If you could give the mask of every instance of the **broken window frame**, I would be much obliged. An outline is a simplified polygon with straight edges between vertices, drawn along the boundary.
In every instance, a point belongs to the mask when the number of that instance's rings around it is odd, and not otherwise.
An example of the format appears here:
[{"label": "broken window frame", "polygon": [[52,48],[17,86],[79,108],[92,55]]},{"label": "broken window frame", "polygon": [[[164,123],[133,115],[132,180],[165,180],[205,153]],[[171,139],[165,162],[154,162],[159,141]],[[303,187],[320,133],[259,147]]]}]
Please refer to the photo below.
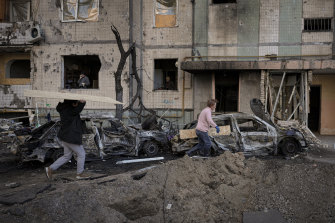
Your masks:
[{"label": "broken window frame", "polygon": [[[175,70],[169,69],[165,69],[161,68],[160,70],[162,70],[162,85],[159,87],[156,86],[157,81],[156,74],[156,70],[158,70],[155,65],[156,61],[161,60],[176,60],[174,61],[178,62],[178,59],[176,58],[158,58],[153,60],[154,61],[153,66],[154,64],[153,75],[153,91],[178,91],[178,67],[175,67],[174,65]],[[174,81],[172,81],[174,85],[174,89],[166,89],[166,76],[168,76],[168,72],[175,72],[175,74]],[[172,77],[169,74],[170,78]]]},{"label": "broken window frame", "polygon": [[175,15],[175,24],[172,26],[157,26],[156,23],[156,6],[157,0],[153,0],[153,28],[172,28],[177,27],[179,26],[178,21],[178,15],[177,17],[179,6],[179,0],[175,0],[176,2],[176,7],[174,17]]},{"label": "broken window frame", "polygon": [[[78,14],[79,6],[78,8],[79,3],[79,0],[74,0],[76,1],[76,5],[74,19],[64,20],[64,1],[68,1],[66,0],[61,0],[61,14],[62,22],[66,23],[67,22],[85,22],[94,21],[92,20],[82,19],[78,19]],[[97,22],[99,17],[99,2],[101,1],[97,0],[92,0],[95,1],[96,1],[97,7],[96,5],[97,9],[97,17],[96,21],[93,22]]]},{"label": "broken window frame", "polygon": [[[30,21],[31,19],[31,1],[29,0],[6,0],[2,3],[4,3],[2,6],[4,5],[3,11],[1,12],[3,17],[0,21],[1,23],[12,22],[21,22]],[[16,4],[14,3],[19,3],[26,4],[26,17],[24,20],[16,21],[14,15],[14,11],[13,4]]]},{"label": "broken window frame", "polygon": [[[248,133],[249,132],[261,132],[268,133],[269,131],[268,126],[265,124],[254,118],[236,118],[237,127],[238,127],[240,132]],[[241,126],[241,124],[249,123],[252,122],[253,124],[253,126],[251,127],[247,126]],[[265,127],[260,130],[256,129],[254,129],[255,127],[255,123],[260,126]],[[241,127],[250,128],[253,128],[251,129],[242,129],[241,131]],[[240,121],[244,120],[243,121],[245,122],[238,122]]]}]

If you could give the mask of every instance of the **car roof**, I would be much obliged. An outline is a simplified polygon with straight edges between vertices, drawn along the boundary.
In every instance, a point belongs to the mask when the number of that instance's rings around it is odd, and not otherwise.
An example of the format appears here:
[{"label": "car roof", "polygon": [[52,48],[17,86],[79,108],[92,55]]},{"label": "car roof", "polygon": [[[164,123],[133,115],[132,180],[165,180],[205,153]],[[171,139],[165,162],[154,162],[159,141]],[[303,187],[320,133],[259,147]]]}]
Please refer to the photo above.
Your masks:
[{"label": "car roof", "polygon": [[233,112],[235,113],[231,113],[219,114],[212,117],[215,118],[219,118],[217,119],[230,117],[239,118],[255,118],[255,116],[251,114],[240,112]]}]

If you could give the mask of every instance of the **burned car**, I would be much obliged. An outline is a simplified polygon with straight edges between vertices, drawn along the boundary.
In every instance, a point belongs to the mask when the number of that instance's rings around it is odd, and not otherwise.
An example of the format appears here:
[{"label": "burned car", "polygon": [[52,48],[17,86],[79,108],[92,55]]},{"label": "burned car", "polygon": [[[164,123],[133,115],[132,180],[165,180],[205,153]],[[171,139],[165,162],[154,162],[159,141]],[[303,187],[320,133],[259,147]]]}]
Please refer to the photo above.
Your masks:
[{"label": "burned car", "polygon": [[[221,153],[226,150],[234,152],[242,152],[246,155],[255,155],[253,156],[272,154],[276,155],[280,152],[285,155],[291,155],[301,151],[302,149],[307,147],[307,142],[302,132],[294,128],[282,128],[276,125],[266,118],[262,119],[255,115],[243,113],[232,113],[230,114],[224,114],[213,116],[213,121],[219,126],[224,126],[227,130],[225,134],[217,134],[214,136],[210,136],[212,144],[212,153]],[[179,152],[188,150],[198,142],[196,138],[183,140],[175,138],[172,149],[175,152]],[[184,129],[193,129],[196,127],[197,121],[193,121],[185,126]],[[259,103],[258,101],[254,101],[251,103]],[[253,108],[254,111],[261,110]]]},{"label": "burned car", "polygon": [[[86,160],[99,159],[103,159],[113,155],[121,155],[138,156],[142,154],[151,157],[157,155],[160,150],[170,149],[169,135],[172,129],[170,125],[165,127],[152,130],[142,130],[141,125],[127,126],[117,119],[82,118],[83,126],[83,146],[86,152]],[[51,121],[33,130],[30,136],[22,143],[18,142],[15,146],[15,153],[20,156],[22,161],[28,161],[37,160],[43,162],[47,160],[55,160],[63,155],[63,149],[57,134],[60,128],[60,121]]]}]

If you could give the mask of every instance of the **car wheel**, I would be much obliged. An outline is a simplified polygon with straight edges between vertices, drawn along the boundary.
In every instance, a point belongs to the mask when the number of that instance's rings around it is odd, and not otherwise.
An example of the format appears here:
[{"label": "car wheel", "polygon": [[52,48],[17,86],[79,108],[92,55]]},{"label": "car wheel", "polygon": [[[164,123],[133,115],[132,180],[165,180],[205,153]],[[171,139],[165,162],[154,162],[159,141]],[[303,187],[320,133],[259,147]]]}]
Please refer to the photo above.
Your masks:
[{"label": "car wheel", "polygon": [[62,155],[63,157],[63,149],[57,149],[52,153],[51,158],[54,163],[58,158],[60,158]]},{"label": "car wheel", "polygon": [[157,155],[159,151],[159,147],[158,144],[152,141],[150,141],[146,142],[143,146],[143,149],[146,154],[150,157],[156,156]]},{"label": "car wheel", "polygon": [[292,139],[288,139],[284,141],[281,147],[281,150],[284,155],[292,155],[298,152],[299,152],[299,145]]}]

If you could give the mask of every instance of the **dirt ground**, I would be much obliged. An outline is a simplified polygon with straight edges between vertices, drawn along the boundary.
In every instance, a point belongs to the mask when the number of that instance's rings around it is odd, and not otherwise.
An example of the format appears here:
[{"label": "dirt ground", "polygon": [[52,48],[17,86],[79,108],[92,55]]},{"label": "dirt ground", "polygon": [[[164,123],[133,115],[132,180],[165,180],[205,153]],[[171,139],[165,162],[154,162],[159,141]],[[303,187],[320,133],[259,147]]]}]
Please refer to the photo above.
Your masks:
[{"label": "dirt ground", "polygon": [[247,211],[261,211],[273,209],[278,210],[288,222],[335,222],[335,164],[316,161],[306,158],[310,154],[316,157],[325,156],[334,156],[335,152],[318,149],[312,149],[292,159],[287,159],[283,157],[245,158],[242,154],[226,152],[219,156],[206,159],[181,156],[167,155],[165,160],[147,163],[115,165],[116,160],[130,159],[126,157],[117,157],[104,161],[96,161],[85,164],[93,178],[89,180],[75,180],[75,164],[69,164],[57,171],[54,180],[50,181],[46,179],[44,171],[44,164],[34,163],[27,163],[20,165],[7,153],[1,154],[0,171],[0,222],[182,222],[242,222],[243,213]]}]

